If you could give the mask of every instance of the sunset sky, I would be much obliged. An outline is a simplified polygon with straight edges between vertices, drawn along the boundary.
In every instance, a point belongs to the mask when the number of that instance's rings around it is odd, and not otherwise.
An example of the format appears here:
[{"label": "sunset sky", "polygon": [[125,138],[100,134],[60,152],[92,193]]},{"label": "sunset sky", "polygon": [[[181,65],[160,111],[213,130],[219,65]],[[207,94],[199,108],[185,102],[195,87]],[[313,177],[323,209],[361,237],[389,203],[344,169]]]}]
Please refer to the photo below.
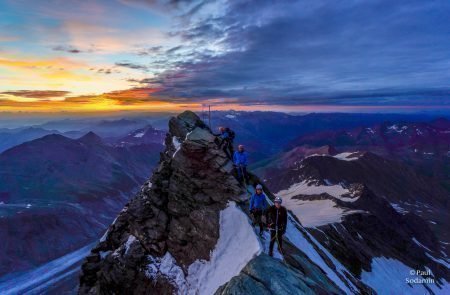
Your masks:
[{"label": "sunset sky", "polygon": [[201,108],[201,104],[211,104],[217,109],[271,110],[292,111],[395,111],[450,110],[450,1],[405,1],[370,0],[329,1],[313,0],[291,1],[259,1],[94,0],[90,1],[70,0],[1,0],[0,5],[0,111],[54,112],[153,111]]}]

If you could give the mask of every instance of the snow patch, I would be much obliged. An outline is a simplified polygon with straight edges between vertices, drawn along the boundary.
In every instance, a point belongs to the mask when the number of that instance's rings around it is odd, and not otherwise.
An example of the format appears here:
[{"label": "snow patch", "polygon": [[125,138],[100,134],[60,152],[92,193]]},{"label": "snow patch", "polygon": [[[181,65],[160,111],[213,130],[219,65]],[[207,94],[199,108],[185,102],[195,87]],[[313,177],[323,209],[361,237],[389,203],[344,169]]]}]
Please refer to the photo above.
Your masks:
[{"label": "snow patch", "polygon": [[398,204],[394,203],[390,203],[390,204],[397,212],[401,214],[405,214],[409,212],[403,208]]},{"label": "snow patch", "polygon": [[230,118],[228,119],[233,119],[237,117],[234,115],[228,114],[224,117]]},{"label": "snow patch", "polygon": [[366,128],[367,132],[373,134],[375,134],[375,131],[371,128]]},{"label": "snow patch", "polygon": [[132,235],[130,235],[127,240],[125,244],[125,254],[127,254],[132,244],[136,241],[136,237]]},{"label": "snow patch", "polygon": [[172,142],[175,148],[175,151],[172,157],[175,157],[176,153],[180,150],[181,146],[181,141],[180,143],[179,139],[175,136],[172,137]]},{"label": "snow patch", "polygon": [[360,159],[357,152],[343,152],[345,153],[341,153],[334,156],[333,157],[340,160],[347,161],[352,161]]},{"label": "snow patch", "polygon": [[425,251],[426,256],[427,256],[434,261],[446,267],[446,268],[450,268],[450,263],[449,263],[446,261],[442,259],[436,258],[430,254],[426,252]]},{"label": "snow patch", "polygon": [[189,266],[187,279],[189,287],[189,294],[207,295],[212,294],[222,285],[229,281],[233,277],[239,274],[243,267],[253,258],[262,252],[262,247],[251,226],[247,217],[237,206],[235,202],[229,202],[227,208],[220,212],[220,235],[217,244],[210,257],[210,261],[198,260]]},{"label": "snow patch", "polygon": [[425,246],[421,243],[415,238],[411,239],[420,247],[421,247],[431,252],[431,250],[427,247]]},{"label": "snow patch", "polygon": [[103,259],[112,252],[110,251],[100,251],[99,254],[101,258],[102,259]]},{"label": "snow patch", "polygon": [[337,207],[337,204],[332,200],[327,199],[321,200],[304,200],[289,198],[285,198],[284,201],[286,208],[292,211],[295,216],[299,219],[303,226],[308,227],[316,227],[332,223],[337,223],[341,222],[342,218],[346,215],[359,212],[363,212],[356,210],[349,210]]},{"label": "snow patch", "polygon": [[99,242],[102,243],[100,242],[105,242],[109,231],[109,229],[106,231],[105,231],[104,235],[100,238]]},{"label": "snow patch", "polygon": [[137,133],[133,136],[136,138],[140,138],[144,136],[145,132],[140,132],[138,133]]},{"label": "snow patch", "polygon": [[163,257],[159,257],[147,256],[149,263],[145,272],[146,276],[155,281],[161,276],[162,276],[170,282],[175,286],[179,294],[187,294],[187,286],[185,276],[182,268],[177,265],[176,261],[170,253],[171,252],[167,252]]},{"label": "snow patch", "polygon": [[409,128],[406,126],[404,126],[400,127],[395,124],[386,128],[388,128],[388,130],[394,131],[398,133],[401,133],[407,129]]},{"label": "snow patch", "polygon": [[304,182],[294,184],[286,190],[283,190],[275,194],[283,198],[291,198],[300,195],[319,195],[323,193],[326,193],[336,198],[346,202],[354,202],[359,198],[352,198],[342,195],[350,195],[350,191],[340,185],[316,185],[308,183],[308,181],[302,181]]}]

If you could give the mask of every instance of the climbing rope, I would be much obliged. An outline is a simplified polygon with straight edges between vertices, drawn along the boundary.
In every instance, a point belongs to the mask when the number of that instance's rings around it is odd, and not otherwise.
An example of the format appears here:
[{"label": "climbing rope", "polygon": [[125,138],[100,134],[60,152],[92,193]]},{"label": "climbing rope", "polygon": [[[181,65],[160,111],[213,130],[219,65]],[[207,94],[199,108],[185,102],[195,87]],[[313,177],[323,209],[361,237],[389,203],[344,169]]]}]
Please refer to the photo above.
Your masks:
[{"label": "climbing rope", "polygon": [[284,254],[280,246],[280,244],[278,234],[278,229],[275,230],[275,229],[271,229],[269,230],[274,230],[276,231],[275,235],[272,239],[271,237],[270,243],[272,243],[276,238],[277,246],[279,251],[282,256],[282,257],[284,261]]}]

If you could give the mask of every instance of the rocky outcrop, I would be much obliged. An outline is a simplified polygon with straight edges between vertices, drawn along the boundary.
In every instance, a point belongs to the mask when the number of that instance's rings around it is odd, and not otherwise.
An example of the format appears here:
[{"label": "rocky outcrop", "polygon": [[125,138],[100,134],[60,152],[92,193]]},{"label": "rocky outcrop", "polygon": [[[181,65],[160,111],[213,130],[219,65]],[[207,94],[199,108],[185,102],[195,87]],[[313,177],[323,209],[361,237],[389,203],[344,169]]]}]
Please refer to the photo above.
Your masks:
[{"label": "rocky outcrop", "polygon": [[240,201],[244,196],[242,188],[232,174],[232,165],[223,152],[215,148],[214,137],[201,120],[192,112],[187,112],[169,121],[170,131],[166,139],[166,150],[161,156],[160,164],[149,182],[145,183],[141,190],[122,211],[115,222],[109,229],[105,237],[87,258],[82,270],[80,293],[97,293],[106,288],[125,292],[131,288],[138,294],[143,290],[166,291],[173,289],[172,283],[159,278],[156,282],[143,271],[150,263],[151,257],[163,257],[167,252],[171,254],[179,266],[186,272],[188,266],[198,259],[208,259],[218,239],[219,213],[230,200]]}]

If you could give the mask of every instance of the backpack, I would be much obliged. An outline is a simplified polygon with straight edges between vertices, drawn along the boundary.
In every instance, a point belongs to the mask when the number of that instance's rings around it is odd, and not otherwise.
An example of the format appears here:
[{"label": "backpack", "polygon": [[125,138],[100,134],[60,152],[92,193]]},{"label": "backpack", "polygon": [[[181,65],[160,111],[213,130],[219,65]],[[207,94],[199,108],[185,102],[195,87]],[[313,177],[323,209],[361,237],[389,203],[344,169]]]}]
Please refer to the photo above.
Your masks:
[{"label": "backpack", "polygon": [[235,132],[229,128],[228,127],[225,129],[229,136],[229,140],[232,141],[235,139]]}]

